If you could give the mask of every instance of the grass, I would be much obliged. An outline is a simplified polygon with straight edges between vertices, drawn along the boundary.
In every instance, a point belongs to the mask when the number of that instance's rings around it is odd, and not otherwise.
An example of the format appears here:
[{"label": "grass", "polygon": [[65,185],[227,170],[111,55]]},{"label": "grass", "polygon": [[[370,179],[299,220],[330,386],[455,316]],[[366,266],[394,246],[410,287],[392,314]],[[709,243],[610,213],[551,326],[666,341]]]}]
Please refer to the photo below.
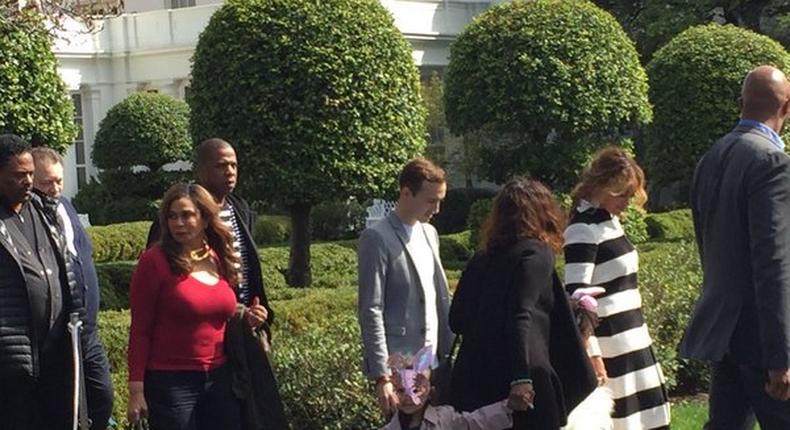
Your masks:
[{"label": "grass", "polygon": [[[696,399],[692,400],[685,400],[673,401],[671,410],[672,416],[672,430],[698,430],[702,429],[708,418],[707,401]],[[754,430],[760,430],[760,426],[756,425]]]},{"label": "grass", "polygon": [[673,402],[671,411],[672,415],[672,430],[701,430],[707,419],[708,413],[707,408],[707,404],[701,401],[695,400],[682,400],[684,401]]}]

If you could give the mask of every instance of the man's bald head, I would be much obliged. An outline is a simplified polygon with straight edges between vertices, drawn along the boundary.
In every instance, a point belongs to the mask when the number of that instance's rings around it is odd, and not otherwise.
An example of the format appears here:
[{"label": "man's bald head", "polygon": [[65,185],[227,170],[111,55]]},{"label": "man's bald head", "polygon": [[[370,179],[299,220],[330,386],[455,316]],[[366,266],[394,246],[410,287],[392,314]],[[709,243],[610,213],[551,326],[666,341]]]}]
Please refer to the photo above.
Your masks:
[{"label": "man's bald head", "polygon": [[775,67],[764,65],[756,68],[749,72],[744,80],[741,96],[742,100],[742,117],[757,120],[769,124],[778,120],[780,129],[787,112],[788,99],[790,99],[790,83],[784,73]]}]

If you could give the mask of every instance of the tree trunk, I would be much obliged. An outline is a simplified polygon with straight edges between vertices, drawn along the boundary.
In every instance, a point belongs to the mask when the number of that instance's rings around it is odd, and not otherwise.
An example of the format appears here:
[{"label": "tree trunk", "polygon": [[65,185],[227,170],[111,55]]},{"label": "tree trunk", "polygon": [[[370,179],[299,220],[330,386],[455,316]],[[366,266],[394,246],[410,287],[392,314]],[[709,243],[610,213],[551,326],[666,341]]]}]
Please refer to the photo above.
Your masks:
[{"label": "tree trunk", "polygon": [[288,285],[292,287],[302,288],[310,286],[312,281],[310,265],[310,215],[312,207],[308,204],[295,204],[288,207],[291,215],[292,230],[291,233],[291,245],[287,278]]}]

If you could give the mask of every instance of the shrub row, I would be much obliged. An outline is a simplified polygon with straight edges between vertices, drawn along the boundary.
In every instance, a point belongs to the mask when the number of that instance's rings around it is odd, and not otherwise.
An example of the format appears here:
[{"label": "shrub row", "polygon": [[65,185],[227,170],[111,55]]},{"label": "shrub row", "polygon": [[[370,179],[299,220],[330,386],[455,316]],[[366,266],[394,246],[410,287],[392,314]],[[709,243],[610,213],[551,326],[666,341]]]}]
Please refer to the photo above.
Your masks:
[{"label": "shrub row", "polygon": [[683,209],[667,212],[650,214],[644,218],[650,239],[657,240],[694,239],[694,228],[692,218],[691,211],[687,209]]},{"label": "shrub row", "polygon": [[93,226],[86,228],[93,244],[93,258],[96,263],[116,261],[136,260],[145,248],[147,237],[151,222],[147,221],[141,221],[137,222],[123,223],[102,226]]}]

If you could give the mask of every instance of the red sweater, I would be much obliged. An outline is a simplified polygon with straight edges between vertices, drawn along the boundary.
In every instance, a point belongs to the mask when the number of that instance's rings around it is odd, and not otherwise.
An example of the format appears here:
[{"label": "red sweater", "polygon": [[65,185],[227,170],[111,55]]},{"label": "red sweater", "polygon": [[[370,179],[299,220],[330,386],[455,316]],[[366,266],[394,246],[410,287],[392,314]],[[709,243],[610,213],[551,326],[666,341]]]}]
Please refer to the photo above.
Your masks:
[{"label": "red sweater", "polygon": [[128,354],[129,381],[143,381],[145,370],[209,370],[220,366],[225,362],[224,345],[224,330],[228,319],[233,316],[236,308],[235,293],[224,278],[215,285],[208,285],[190,276],[173,274],[161,249],[157,245],[143,253],[133,274],[130,287],[130,302],[132,321],[130,331]]}]

